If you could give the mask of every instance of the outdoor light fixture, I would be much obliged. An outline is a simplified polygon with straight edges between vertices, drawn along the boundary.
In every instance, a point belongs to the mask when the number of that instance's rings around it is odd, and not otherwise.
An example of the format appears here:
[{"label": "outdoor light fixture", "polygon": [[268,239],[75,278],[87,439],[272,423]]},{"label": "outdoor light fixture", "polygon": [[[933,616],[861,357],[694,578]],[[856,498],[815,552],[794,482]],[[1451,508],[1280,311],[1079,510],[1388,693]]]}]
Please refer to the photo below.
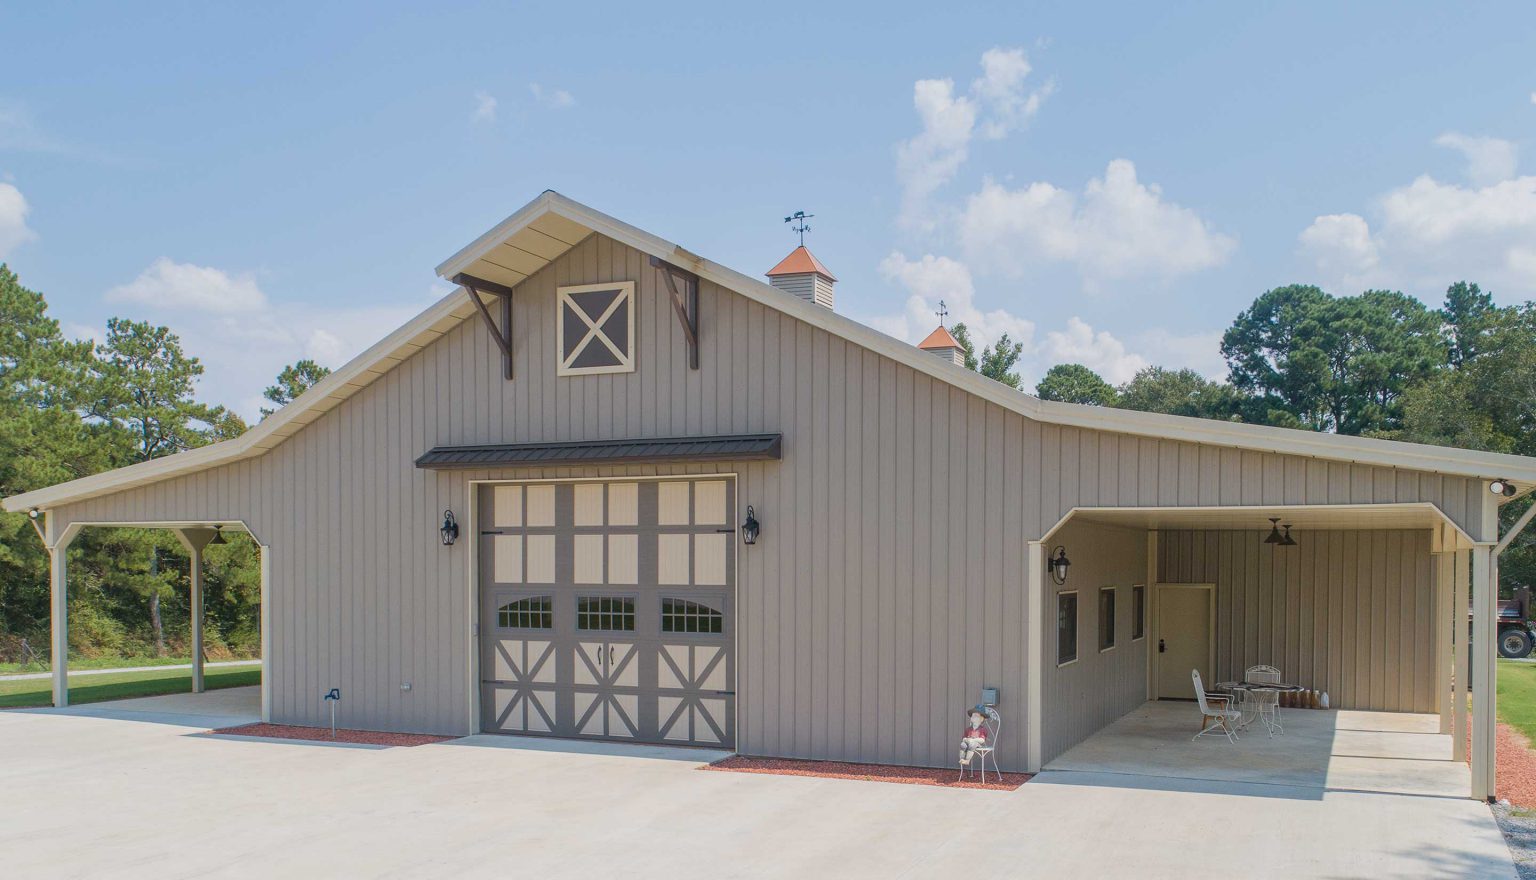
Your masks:
[{"label": "outdoor light fixture", "polygon": [[755,515],[755,511],[753,506],[749,505],[746,511],[746,518],[741,527],[742,537],[744,544],[749,545],[753,545],[756,543],[760,533],[760,524]]},{"label": "outdoor light fixture", "polygon": [[1516,487],[1507,479],[1497,479],[1489,482],[1489,489],[1492,494],[1499,495],[1506,497],[1511,497],[1515,495],[1517,491]]},{"label": "outdoor light fixture", "polygon": [[28,517],[33,520],[36,520],[40,518],[42,514],[39,508],[35,507],[31,507],[27,512]]},{"label": "outdoor light fixture", "polygon": [[1292,537],[1290,531],[1291,527],[1290,523],[1283,526],[1284,530],[1284,536],[1279,546],[1296,546],[1298,542]]},{"label": "outdoor light fixture", "polygon": [[1279,528],[1279,518],[1268,518],[1272,524],[1272,528],[1270,533],[1262,542],[1266,544],[1281,545],[1286,541]]},{"label": "outdoor light fixture", "polygon": [[444,519],[440,529],[441,543],[445,546],[452,546],[458,538],[460,530],[455,517],[451,509],[445,509],[443,515]]},{"label": "outdoor light fixture", "polygon": [[211,545],[224,545],[228,543],[222,534],[222,525],[214,525],[215,534],[209,543]]},{"label": "outdoor light fixture", "polygon": [[1067,582],[1068,570],[1071,563],[1066,554],[1064,546],[1057,545],[1047,563],[1048,570],[1054,583],[1058,585],[1063,585]]}]

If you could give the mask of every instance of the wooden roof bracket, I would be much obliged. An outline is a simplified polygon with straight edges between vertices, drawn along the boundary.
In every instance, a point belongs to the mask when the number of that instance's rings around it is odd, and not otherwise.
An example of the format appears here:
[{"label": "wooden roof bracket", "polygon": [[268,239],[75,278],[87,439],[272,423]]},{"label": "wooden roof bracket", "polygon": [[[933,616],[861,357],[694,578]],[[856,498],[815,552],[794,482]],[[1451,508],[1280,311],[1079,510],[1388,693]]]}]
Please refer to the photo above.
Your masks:
[{"label": "wooden roof bracket", "polygon": [[[464,287],[469,291],[471,300],[480,314],[491,336],[502,352],[504,380],[513,380],[512,317],[512,303],[513,289],[500,284],[471,276],[460,272],[451,279],[453,283]],[[501,325],[499,329],[481,297],[482,292],[494,295],[498,298],[501,316]]]},{"label": "wooden roof bracket", "polygon": [[[698,322],[699,310],[699,279],[697,275],[652,256],[649,260],[650,265],[660,271],[669,293],[674,311],[682,328],[688,348],[689,369],[699,370]],[[680,293],[674,280],[680,276],[685,282],[685,293]]]}]

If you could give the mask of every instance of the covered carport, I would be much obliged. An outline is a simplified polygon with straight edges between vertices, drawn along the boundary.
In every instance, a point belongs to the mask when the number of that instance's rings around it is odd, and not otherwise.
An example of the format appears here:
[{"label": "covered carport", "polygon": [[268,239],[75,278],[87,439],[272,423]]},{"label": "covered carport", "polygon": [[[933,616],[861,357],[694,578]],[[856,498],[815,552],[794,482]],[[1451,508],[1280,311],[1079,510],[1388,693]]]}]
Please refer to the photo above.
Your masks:
[{"label": "covered carport", "polygon": [[[1039,541],[1042,556],[1065,539],[1075,560],[1093,564],[1100,550],[1083,535],[1133,532],[1145,541],[1145,619],[1147,637],[1126,647],[1141,652],[1146,704],[1045,765],[1049,768],[1140,766],[1150,772],[1244,774],[1244,767],[1261,767],[1308,784],[1327,776],[1342,717],[1357,758],[1442,762],[1427,773],[1437,794],[1450,788],[1483,800],[1494,792],[1495,689],[1482,687],[1471,693],[1471,717],[1467,713],[1469,681],[1495,680],[1498,551],[1529,521],[1529,515],[1499,540],[1497,511],[1501,497],[1490,491],[1468,530],[1431,503],[1074,509]],[[1186,704],[1165,702],[1190,697],[1189,666],[1199,668],[1206,683],[1242,679],[1245,668],[1259,663],[1278,667],[1285,681],[1328,695],[1333,711],[1281,710],[1296,722],[1271,743],[1260,725],[1235,745],[1212,740],[1190,743],[1199,714]],[[1042,713],[1067,710],[1051,704],[1052,657],[1045,657]],[[1457,773],[1466,758],[1469,724],[1472,733],[1470,779]],[[1194,615],[1173,609],[1195,595]],[[1464,623],[1469,606],[1472,610],[1472,638]]]},{"label": "covered carport", "polygon": [[51,514],[33,508],[27,512],[50,557],[51,678],[53,707],[61,708],[69,706],[69,625],[68,621],[69,547],[84,530],[91,527],[161,529],[171,532],[186,551],[189,559],[190,613],[191,693],[198,694],[205,692],[204,609],[204,552],[210,543],[224,543],[230,535],[247,534],[256,543],[260,561],[261,593],[261,714],[263,720],[269,720],[270,688],[268,671],[270,639],[268,615],[269,552],[267,547],[244,522],[234,519],[226,521],[73,521],[60,528]]}]

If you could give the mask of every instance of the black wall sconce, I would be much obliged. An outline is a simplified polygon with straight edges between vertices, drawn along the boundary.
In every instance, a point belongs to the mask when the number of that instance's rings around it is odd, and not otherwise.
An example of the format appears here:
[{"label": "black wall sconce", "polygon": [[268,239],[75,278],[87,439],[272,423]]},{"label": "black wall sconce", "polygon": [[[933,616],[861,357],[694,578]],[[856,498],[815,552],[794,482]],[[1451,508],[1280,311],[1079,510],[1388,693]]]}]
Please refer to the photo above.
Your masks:
[{"label": "black wall sconce", "polygon": [[746,517],[741,528],[743,542],[747,545],[755,545],[760,533],[760,524],[755,515],[754,506],[748,505],[746,512]]},{"label": "black wall sconce", "polygon": [[441,542],[445,546],[452,546],[458,538],[460,530],[453,512],[449,509],[443,512],[444,519],[440,529]]},{"label": "black wall sconce", "polygon": [[1058,585],[1064,585],[1067,580],[1069,567],[1071,563],[1066,554],[1064,546],[1057,545],[1047,563],[1048,570],[1054,583]]},{"label": "black wall sconce", "polygon": [[1284,533],[1282,535],[1279,518],[1269,518],[1272,524],[1271,532],[1262,542],[1266,544],[1281,546],[1296,546],[1298,542],[1290,534],[1291,524],[1283,525]]}]

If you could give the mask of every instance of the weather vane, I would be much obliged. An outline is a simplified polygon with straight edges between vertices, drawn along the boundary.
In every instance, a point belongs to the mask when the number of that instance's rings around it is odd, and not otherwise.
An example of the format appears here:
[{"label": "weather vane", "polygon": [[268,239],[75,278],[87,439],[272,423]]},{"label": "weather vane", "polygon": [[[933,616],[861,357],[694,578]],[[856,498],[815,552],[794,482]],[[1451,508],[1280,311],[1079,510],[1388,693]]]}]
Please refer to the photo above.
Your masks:
[{"label": "weather vane", "polygon": [[815,216],[812,214],[808,214],[803,211],[798,211],[784,219],[784,223],[794,223],[792,230],[798,234],[800,247],[804,245],[804,234],[812,228],[805,221]]},{"label": "weather vane", "polygon": [[945,320],[949,312],[945,301],[941,299],[938,304],[938,308],[935,312],[939,319],[941,327],[945,325]]}]

